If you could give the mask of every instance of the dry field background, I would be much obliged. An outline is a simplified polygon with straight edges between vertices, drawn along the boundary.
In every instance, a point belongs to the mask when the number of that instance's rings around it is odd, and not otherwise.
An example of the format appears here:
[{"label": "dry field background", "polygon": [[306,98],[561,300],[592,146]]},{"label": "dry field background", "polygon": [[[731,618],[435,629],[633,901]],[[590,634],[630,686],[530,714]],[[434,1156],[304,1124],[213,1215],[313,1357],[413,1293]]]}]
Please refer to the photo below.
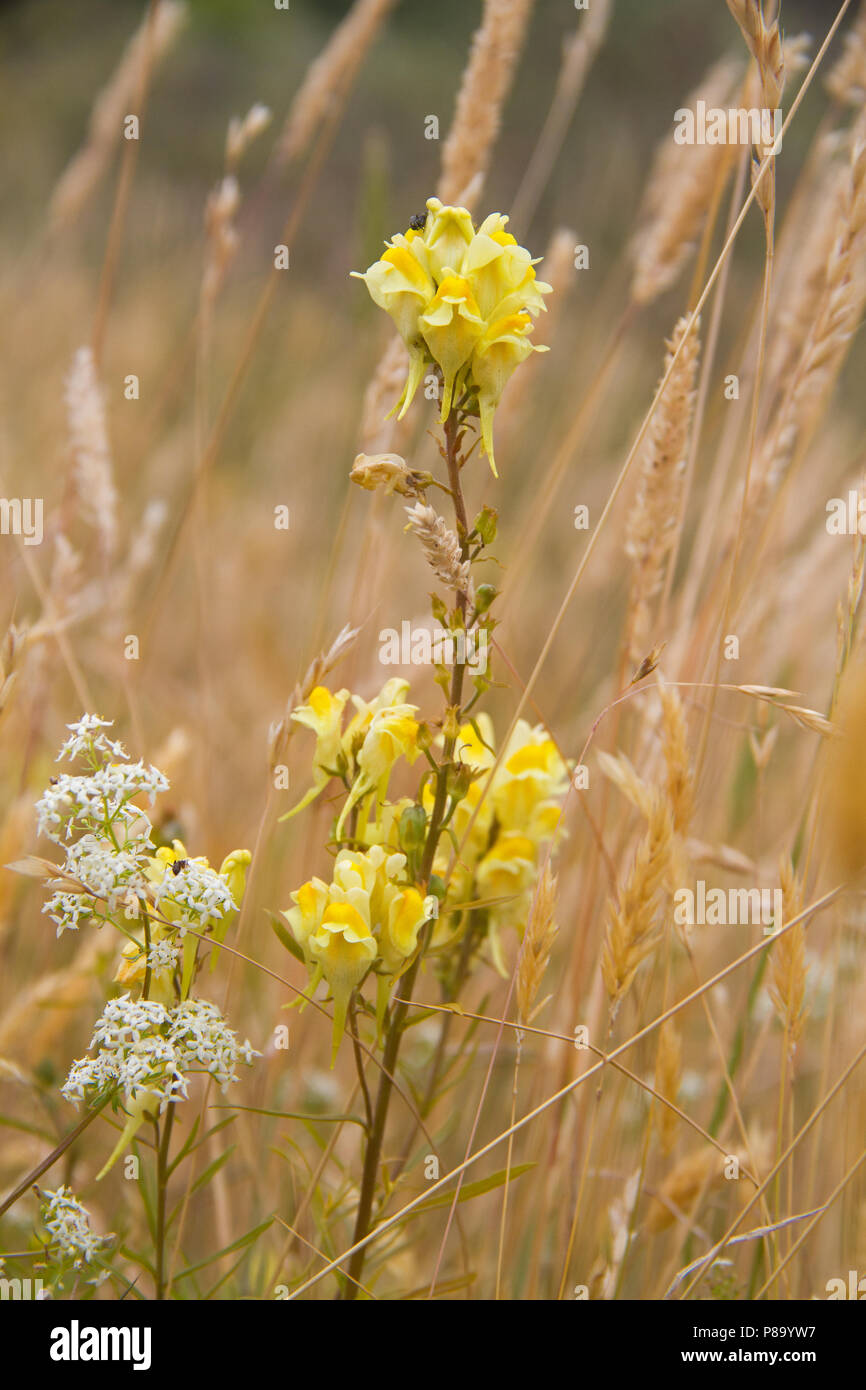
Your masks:
[{"label": "dry field background", "polygon": [[[379,631],[426,621],[433,579],[397,497],[349,483],[354,455],[396,451],[416,470],[440,471],[435,408],[419,397],[400,426],[383,419],[403,385],[391,326],[348,272],[365,269],[431,194],[503,214],[554,289],[536,335],[552,349],[518,370],[496,415],[498,480],[475,451],[463,473],[469,516],[494,506],[499,530],[480,578],[497,585],[494,686],[483,701],[502,735],[518,712],[546,728],[566,763],[589,771],[568,793],[554,856],[557,934],[537,994],[547,1001],[517,1043],[513,979],[522,931],[503,930],[504,978],[482,944],[458,998],[465,1016],[430,1012],[407,1031],[377,1179],[377,1218],[399,1218],[367,1248],[361,1297],[560,1298],[827,1298],[828,1281],[866,1270],[866,984],[860,870],[866,833],[866,692],[859,664],[863,537],[829,533],[827,502],[864,488],[861,313],[866,305],[866,15],[851,5],[816,71],[810,69],[839,7],[782,2],[785,114],[805,86],[776,166],[725,246],[750,189],[748,149],[673,144],[674,111],[703,94],[712,106],[771,98],[780,73],[770,3],[752,55],[724,0],[594,0],[585,14],[563,0],[262,5],[225,1],[52,4],[8,6],[0,18],[4,130],[0,493],[45,499],[42,545],[1,536],[0,848],[3,864],[52,853],[34,814],[69,722],[94,711],[172,782],[152,813],[159,834],[218,864],[237,845],[253,852],[242,912],[205,992],[262,1055],[225,1098],[196,1081],[175,1120],[178,1146],[200,1112],[210,1125],[239,1108],[169,1183],[168,1290],[153,1279],[153,1234],[141,1199],[156,1160],[141,1131],[141,1182],[97,1174],[116,1136],[99,1118],[37,1180],[69,1185],[119,1247],[99,1289],[70,1276],[57,1295],[116,1297],[131,1280],[146,1298],[328,1298],[356,1290],[331,1263],[352,1245],[364,1153],[361,1104],[350,1046],[330,1072],[330,1022],[323,1010],[282,1011],[307,978],[270,926],[304,879],[328,876],[335,791],[279,822],[311,782],[309,733],[283,738],[311,665],[347,624],[359,631],[325,684],[371,697],[396,673],[433,729],[446,703],[429,670],[381,666]],[[55,934],[38,880],[4,871],[0,877],[0,1191],[25,1190],[0,1219],[6,1276],[32,1272],[39,1204],[25,1181],[81,1119],[58,1091],[111,994],[121,941],[108,927]],[[673,894],[701,880],[713,888],[783,889],[785,932],[772,941],[759,924],[679,926]],[[451,1171],[502,1135],[486,1153],[419,1210],[398,1213]],[[225,149],[228,128],[258,102],[272,117]],[[430,961],[417,974],[415,999],[438,1005],[441,985]],[[414,796],[418,769],[401,768],[391,791]],[[377,1077],[375,1030],[365,1021],[370,1086]],[[140,139],[122,138],[127,114],[140,113]],[[273,270],[275,244],[289,245],[289,269]],[[275,785],[272,764],[286,759],[290,789]],[[581,1081],[603,1052],[617,1058]]]}]

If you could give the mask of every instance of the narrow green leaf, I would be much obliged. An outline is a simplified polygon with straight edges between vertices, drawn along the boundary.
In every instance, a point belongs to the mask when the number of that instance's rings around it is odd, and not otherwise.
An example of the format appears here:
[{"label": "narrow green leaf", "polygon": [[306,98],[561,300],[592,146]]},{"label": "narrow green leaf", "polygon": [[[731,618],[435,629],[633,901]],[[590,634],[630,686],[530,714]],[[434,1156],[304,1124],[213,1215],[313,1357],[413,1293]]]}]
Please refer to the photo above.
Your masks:
[{"label": "narrow green leaf", "polygon": [[[348,1114],[327,1115],[323,1114],[307,1114],[300,1112],[288,1112],[249,1106],[237,1105],[230,1107],[234,1110],[260,1114],[265,1116],[277,1118],[287,1118],[314,1123],[353,1123],[365,1128],[365,1121],[359,1116]],[[229,1108],[214,1105],[213,1109]]]},{"label": "narrow green leaf", "polygon": [[305,964],[302,950],[292,934],[284,924],[275,914],[267,912],[272,929],[280,942],[300,963]]},{"label": "narrow green leaf", "polygon": [[227,1254],[250,1245],[255,1242],[262,1233],[270,1227],[273,1221],[273,1216],[268,1219],[235,1241],[204,1259],[198,1263],[187,1268],[174,1277],[173,1283],[193,1275]]},{"label": "narrow green leaf", "polygon": [[[512,1166],[511,1170],[503,1169],[488,1177],[463,1185],[458,1196],[458,1202],[467,1201],[503,1186],[507,1177],[512,1182],[537,1165],[533,1162]],[[453,1192],[441,1192],[422,1203],[411,1212],[410,1217],[427,1211],[449,1205],[454,1201]]]}]

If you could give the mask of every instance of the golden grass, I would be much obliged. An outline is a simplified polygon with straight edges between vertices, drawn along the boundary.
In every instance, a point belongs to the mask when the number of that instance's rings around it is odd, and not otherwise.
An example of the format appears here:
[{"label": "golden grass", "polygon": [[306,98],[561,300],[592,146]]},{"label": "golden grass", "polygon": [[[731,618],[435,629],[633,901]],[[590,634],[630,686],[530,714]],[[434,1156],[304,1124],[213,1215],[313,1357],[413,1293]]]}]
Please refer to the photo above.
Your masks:
[{"label": "golden grass", "polygon": [[[795,97],[784,89],[783,19],[751,0],[730,0],[713,66],[683,104],[790,101],[784,151],[675,146],[665,124],[641,203],[606,270],[598,234],[588,275],[574,268],[577,240],[591,240],[561,178],[573,113],[596,55],[620,37],[616,0],[575,19],[546,111],[529,113],[525,168],[498,137],[519,105],[520,68],[548,32],[527,0],[486,0],[429,190],[489,212],[486,185],[514,189],[514,230],[533,248],[550,240],[539,275],[555,288],[537,337],[552,348],[516,373],[496,418],[498,482],[474,451],[460,474],[470,523],[486,503],[500,514],[491,558],[473,570],[448,494],[433,403],[419,395],[405,421],[385,420],[405,381],[406,349],[361,312],[346,269],[361,267],[328,153],[362,161],[365,66],[392,52],[388,0],[357,0],[269,126],[260,106],[230,132],[159,264],[142,265],[139,217],[175,218],[154,147],[123,149],[116,124],[138,93],[158,110],[157,60],[185,55],[180,5],[157,4],[92,107],[90,127],[43,210],[55,247],[80,224],[62,259],[23,256],[2,289],[10,348],[0,475],[7,495],[45,497],[44,544],[2,536],[6,635],[0,650],[0,848],[4,864],[45,853],[32,816],[66,724],[88,707],[116,720],[125,743],[172,778],[152,813],[160,834],[216,861],[239,843],[253,851],[243,911],[208,985],[234,1025],[264,1054],[228,1101],[202,1082],[176,1117],[175,1141],[238,1110],[167,1184],[176,1215],[160,1292],[214,1297],[556,1299],[579,1285],[604,1298],[712,1297],[824,1298],[827,1280],[852,1268],[865,1201],[862,869],[866,816],[862,642],[863,536],[828,531],[826,502],[863,490],[860,324],[866,304],[866,139],[862,119],[864,17],[817,54]],[[531,889],[501,940],[505,975],[471,935],[492,905],[481,901],[453,915],[454,957],[431,953],[417,971],[367,1226],[359,1224],[365,1131],[386,1064],[371,1019],[360,1009],[330,1073],[331,1006],[324,997],[286,1013],[307,977],[270,929],[302,881],[330,874],[334,787],[285,822],[310,783],[311,736],[292,717],[320,685],[371,697],[390,675],[406,676],[432,751],[454,733],[455,705],[425,669],[381,667],[379,630],[425,619],[433,586],[465,612],[479,581],[495,586],[492,685],[469,714],[493,713],[498,767],[519,717],[543,727],[569,766],[557,844],[539,850]],[[0,877],[0,1118],[14,1136],[0,1161],[0,1253],[27,1248],[37,1210],[26,1179],[58,1149],[46,1182],[68,1181],[129,1250],[147,1248],[148,1222],[119,1173],[94,1181],[114,1137],[104,1116],[68,1144],[79,1117],[56,1093],[114,985],[120,943],[90,927],[56,943],[36,878]],[[676,921],[679,894],[703,881],[726,894],[781,888],[781,923]],[[446,878],[459,876],[476,825],[468,815],[449,824]],[[184,1271],[268,1221],[237,1267],[223,1256],[200,1281]],[[289,276],[272,269],[275,241],[292,245]],[[821,109],[811,134],[799,99],[809,90]],[[414,796],[424,755],[394,793]],[[128,372],[143,383],[140,401],[122,396]],[[590,536],[572,524],[578,503],[589,507]],[[212,1182],[195,1182],[233,1144]],[[291,509],[287,532],[272,524],[279,505]],[[98,200],[117,160],[110,207]],[[493,772],[476,768],[479,799]]]}]

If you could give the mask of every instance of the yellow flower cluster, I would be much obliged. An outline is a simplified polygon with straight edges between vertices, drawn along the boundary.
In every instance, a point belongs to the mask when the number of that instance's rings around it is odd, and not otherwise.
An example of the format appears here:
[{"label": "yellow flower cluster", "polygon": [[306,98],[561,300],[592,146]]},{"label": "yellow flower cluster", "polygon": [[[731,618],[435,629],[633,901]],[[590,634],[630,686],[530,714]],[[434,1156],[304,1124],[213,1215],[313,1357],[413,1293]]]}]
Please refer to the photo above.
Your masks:
[{"label": "yellow flower cluster", "polygon": [[435,197],[429,198],[423,229],[414,227],[393,237],[381,258],[357,278],[363,279],[374,302],[391,316],[408,349],[410,360],[408,377],[398,407],[403,417],[429,365],[437,364],[443,374],[442,422],[464,392],[472,392],[481,421],[482,445],[495,475],[492,427],[494,413],[511,372],[534,351],[546,350],[529,342],[534,314],[545,308],[543,297],[552,287],[536,279],[533,258],[506,229],[508,217],[493,212],[476,228],[467,209],[444,205]]},{"label": "yellow flower cluster", "polygon": [[[540,864],[540,850],[557,832],[568,769],[546,730],[519,720],[488,788],[486,776],[496,760],[492,722],[486,714],[460,727],[446,832],[439,842],[430,885],[415,885],[436,794],[428,779],[417,799],[386,800],[391,770],[400,756],[413,763],[420,749],[416,706],[406,703],[408,682],[397,678],[388,681],[373,702],[318,686],[292,717],[317,735],[313,761],[314,785],[300,805],[306,805],[333,777],[342,780],[348,794],[336,824],[336,838],[353,844],[339,849],[329,883],[314,877],[292,894],[293,906],[285,912],[297,949],[309,970],[308,998],[324,978],[334,999],[333,1059],[345,1026],[351,995],[371,973],[377,980],[376,1016],[381,1029],[393,982],[414,959],[425,922],[436,920],[431,945],[446,951],[467,929],[474,902],[484,914],[484,933],[497,968],[505,973],[499,932],[505,926],[524,927]],[[347,813],[356,809],[350,835],[344,833]],[[343,728],[350,698],[356,712]]]},{"label": "yellow flower cluster", "polygon": [[375,845],[365,852],[342,850],[337,855],[330,885],[315,876],[291,895],[295,906],[284,913],[310,971],[309,994],[324,976],[334,998],[333,1066],[345,1024],[350,996],[372,969],[378,976],[377,1017],[380,1027],[394,979],[405,969],[416,951],[420,932],[433,905],[405,880],[407,857]]},{"label": "yellow flower cluster", "polygon": [[[375,793],[375,815],[380,814],[393,766],[402,755],[411,765],[418,753],[417,739],[419,726],[414,717],[418,708],[404,702],[409,682],[393,677],[387,681],[378,695],[369,703],[357,696],[351,696],[356,712],[343,730],[343,715],[351,694],[345,688],[333,693],[323,686],[313,688],[307,704],[293,711],[292,720],[316,733],[316,747],[313,759],[314,784],[301,801],[284,819],[300,810],[316,797],[332,777],[343,777],[352,787],[337,828],[338,839],[348,815],[358,804]],[[363,839],[363,827],[371,809],[369,805],[361,811],[362,828],[358,837]]]},{"label": "yellow flower cluster", "polygon": [[[482,713],[474,724],[461,727],[456,750],[457,760],[477,773],[451,820],[457,841],[463,847],[456,861],[448,844],[442,843],[434,865],[435,873],[449,880],[449,897],[455,904],[479,900],[488,905],[488,938],[495,966],[505,974],[499,930],[507,926],[524,927],[539,866],[539,848],[555,835],[561,814],[561,801],[567,786],[567,770],[554,742],[542,726],[532,726],[520,719],[487,789],[487,774],[495,761],[493,725],[488,716]],[[432,793],[425,788],[424,804],[432,805]]]}]

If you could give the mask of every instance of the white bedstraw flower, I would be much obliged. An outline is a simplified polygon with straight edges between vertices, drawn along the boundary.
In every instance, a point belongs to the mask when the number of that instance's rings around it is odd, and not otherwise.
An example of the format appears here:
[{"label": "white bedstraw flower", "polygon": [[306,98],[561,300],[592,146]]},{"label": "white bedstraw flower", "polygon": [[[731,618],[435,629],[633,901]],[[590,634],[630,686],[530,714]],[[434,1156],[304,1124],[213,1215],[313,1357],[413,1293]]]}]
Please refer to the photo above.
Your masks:
[{"label": "white bedstraw flower", "polygon": [[111,739],[99,732],[100,728],[112,728],[112,721],[103,720],[99,716],[85,714],[81,719],[67,726],[71,732],[70,737],[63,743],[56,761],[68,760],[72,761],[81,756],[85,756],[94,763],[102,760],[95,755],[99,754],[107,754],[114,759],[126,760],[128,756],[120,742]]},{"label": "white bedstraw flower", "polygon": [[91,1229],[91,1217],[84,1205],[74,1196],[68,1187],[62,1186],[54,1191],[45,1191],[40,1194],[44,1200],[41,1210],[41,1219],[50,1238],[46,1253],[49,1259],[56,1262],[72,1261],[76,1270],[89,1263],[117,1239],[113,1233],[98,1237]]},{"label": "white bedstraw flower", "polygon": [[187,1074],[207,1071],[224,1091],[237,1079],[236,1066],[241,1062],[249,1065],[258,1053],[247,1040],[241,1044],[213,1002],[187,1000],[171,1008],[152,1000],[134,1000],[127,993],[108,1002],[94,1029],[91,1045],[96,1054],[75,1061],[60,1093],[70,1102],[84,1102],[113,1086],[123,1092],[128,1121],[115,1148],[98,1176],[103,1177],[127,1146],[145,1119],[163,1112],[168,1104],[188,1097]]}]

